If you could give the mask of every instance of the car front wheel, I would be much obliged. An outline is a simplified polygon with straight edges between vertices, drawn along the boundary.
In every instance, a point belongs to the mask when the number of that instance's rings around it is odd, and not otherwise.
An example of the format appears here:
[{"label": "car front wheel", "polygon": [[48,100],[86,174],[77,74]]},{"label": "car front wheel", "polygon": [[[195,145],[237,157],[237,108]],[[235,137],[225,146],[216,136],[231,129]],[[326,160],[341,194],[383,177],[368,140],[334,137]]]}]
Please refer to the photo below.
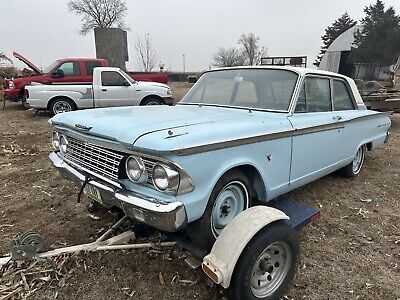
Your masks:
[{"label": "car front wheel", "polygon": [[55,115],[60,113],[72,111],[76,109],[75,105],[71,100],[64,98],[59,98],[55,100],[51,103],[50,109],[54,116]]},{"label": "car front wheel", "polygon": [[142,101],[141,105],[143,106],[146,105],[162,105],[164,104],[162,100],[158,98],[154,97],[150,97]]},{"label": "car front wheel", "polygon": [[349,178],[355,177],[355,176],[359,174],[362,168],[365,158],[365,152],[366,148],[363,144],[357,151],[351,163],[346,166],[340,170],[340,172],[344,177]]},{"label": "car front wheel", "polygon": [[209,250],[225,226],[231,222],[236,216],[245,210],[250,206],[250,202],[252,198],[252,189],[248,178],[241,171],[233,170],[224,175],[217,183],[212,192],[205,211],[202,217],[198,220],[188,225],[188,234],[194,244],[205,250]]}]

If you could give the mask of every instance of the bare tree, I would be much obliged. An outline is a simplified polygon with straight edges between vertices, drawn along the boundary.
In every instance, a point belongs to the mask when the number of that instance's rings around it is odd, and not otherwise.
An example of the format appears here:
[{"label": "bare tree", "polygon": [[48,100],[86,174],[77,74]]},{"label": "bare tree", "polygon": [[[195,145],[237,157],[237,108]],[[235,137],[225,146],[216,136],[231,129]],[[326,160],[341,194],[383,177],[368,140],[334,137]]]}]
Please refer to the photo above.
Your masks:
[{"label": "bare tree", "polygon": [[9,64],[12,64],[11,58],[10,60],[3,52],[0,52],[0,67],[6,67],[8,63]]},{"label": "bare tree", "polygon": [[265,56],[267,53],[267,49],[261,45],[260,44],[259,40],[261,39],[253,33],[248,33],[250,34],[242,34],[239,39],[238,43],[242,48],[242,55],[244,56],[246,65],[256,65],[260,64],[261,60],[261,57]]},{"label": "bare tree", "polygon": [[240,66],[244,64],[244,58],[240,51],[234,48],[230,47],[231,48],[220,48],[216,54],[215,55],[214,53],[212,65],[218,67],[229,67]]},{"label": "bare tree", "polygon": [[69,11],[81,16],[81,34],[87,34],[91,30],[95,28],[110,28],[114,27],[124,29],[128,29],[124,21],[127,11],[126,0],[69,0],[67,4]]},{"label": "bare tree", "polygon": [[137,58],[141,69],[146,72],[150,72],[155,68],[157,61],[157,57],[155,52],[153,48],[150,34],[146,34],[141,36],[137,36],[137,38],[136,42],[134,46],[135,46]]}]

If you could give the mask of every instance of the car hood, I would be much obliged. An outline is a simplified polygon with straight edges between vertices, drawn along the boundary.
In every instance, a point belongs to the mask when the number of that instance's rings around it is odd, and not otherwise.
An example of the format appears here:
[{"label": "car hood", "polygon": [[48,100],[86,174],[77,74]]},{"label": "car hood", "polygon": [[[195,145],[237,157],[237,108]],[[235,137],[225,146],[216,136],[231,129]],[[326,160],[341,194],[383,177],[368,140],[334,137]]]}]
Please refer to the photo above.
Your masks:
[{"label": "car hood", "polygon": [[23,62],[36,73],[38,74],[36,75],[41,75],[43,74],[42,70],[35,65],[26,58],[20,54],[14,51],[13,54],[13,56]]},{"label": "car hood", "polygon": [[139,81],[138,84],[143,87],[157,87],[169,89],[170,87],[168,85],[160,83],[154,82],[143,81]]},{"label": "car hood", "polygon": [[55,127],[72,130],[125,144],[150,151],[157,152],[166,152],[179,149],[243,137],[265,134],[269,132],[277,132],[291,129],[285,114],[264,112],[252,112],[240,109],[186,105],[178,105],[173,107],[167,106],[119,107],[95,109],[64,113],[54,116],[49,122]]}]

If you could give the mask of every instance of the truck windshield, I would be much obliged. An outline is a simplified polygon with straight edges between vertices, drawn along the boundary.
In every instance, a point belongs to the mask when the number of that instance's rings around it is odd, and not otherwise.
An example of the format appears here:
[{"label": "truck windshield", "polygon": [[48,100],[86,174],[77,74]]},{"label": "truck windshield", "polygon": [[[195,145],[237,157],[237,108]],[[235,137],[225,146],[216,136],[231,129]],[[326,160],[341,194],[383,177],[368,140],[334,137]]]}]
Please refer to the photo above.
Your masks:
[{"label": "truck windshield", "polygon": [[211,105],[231,107],[249,108],[276,111],[287,111],[289,107],[296,83],[298,79],[298,75],[294,71],[275,69],[256,69],[238,69],[218,70],[205,73],[201,77],[188,93],[184,97],[178,104],[194,104]]},{"label": "truck windshield", "polygon": [[51,64],[43,70],[43,73],[46,74],[51,72],[54,68],[55,67],[59,64],[60,60],[57,60]]},{"label": "truck windshield", "polygon": [[135,81],[130,75],[125,72],[126,71],[121,70],[121,71],[125,76],[126,79],[132,84],[136,83],[135,82]]}]

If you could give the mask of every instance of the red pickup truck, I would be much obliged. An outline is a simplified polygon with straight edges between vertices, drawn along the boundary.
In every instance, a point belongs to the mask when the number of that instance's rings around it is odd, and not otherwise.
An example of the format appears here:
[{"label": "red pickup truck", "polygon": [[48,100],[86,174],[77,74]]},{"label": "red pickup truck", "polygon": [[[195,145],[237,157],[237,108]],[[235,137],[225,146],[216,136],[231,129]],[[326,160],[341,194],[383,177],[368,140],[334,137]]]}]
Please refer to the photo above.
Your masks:
[{"label": "red pickup truck", "polygon": [[[37,82],[47,84],[80,84],[78,83],[87,84],[92,83],[93,73],[93,69],[96,67],[104,67],[108,66],[108,62],[104,59],[84,58],[65,58],[57,60],[48,67],[42,70],[36,66],[23,56],[17,52],[13,52],[13,56],[25,63],[30,68],[34,71],[35,75],[27,77],[21,77],[13,79],[5,79],[5,89],[6,99],[12,101],[16,102],[23,99],[25,86],[33,82]],[[152,81],[167,84],[168,82],[168,76],[164,73],[130,73],[128,72],[133,79],[139,81]]]}]

